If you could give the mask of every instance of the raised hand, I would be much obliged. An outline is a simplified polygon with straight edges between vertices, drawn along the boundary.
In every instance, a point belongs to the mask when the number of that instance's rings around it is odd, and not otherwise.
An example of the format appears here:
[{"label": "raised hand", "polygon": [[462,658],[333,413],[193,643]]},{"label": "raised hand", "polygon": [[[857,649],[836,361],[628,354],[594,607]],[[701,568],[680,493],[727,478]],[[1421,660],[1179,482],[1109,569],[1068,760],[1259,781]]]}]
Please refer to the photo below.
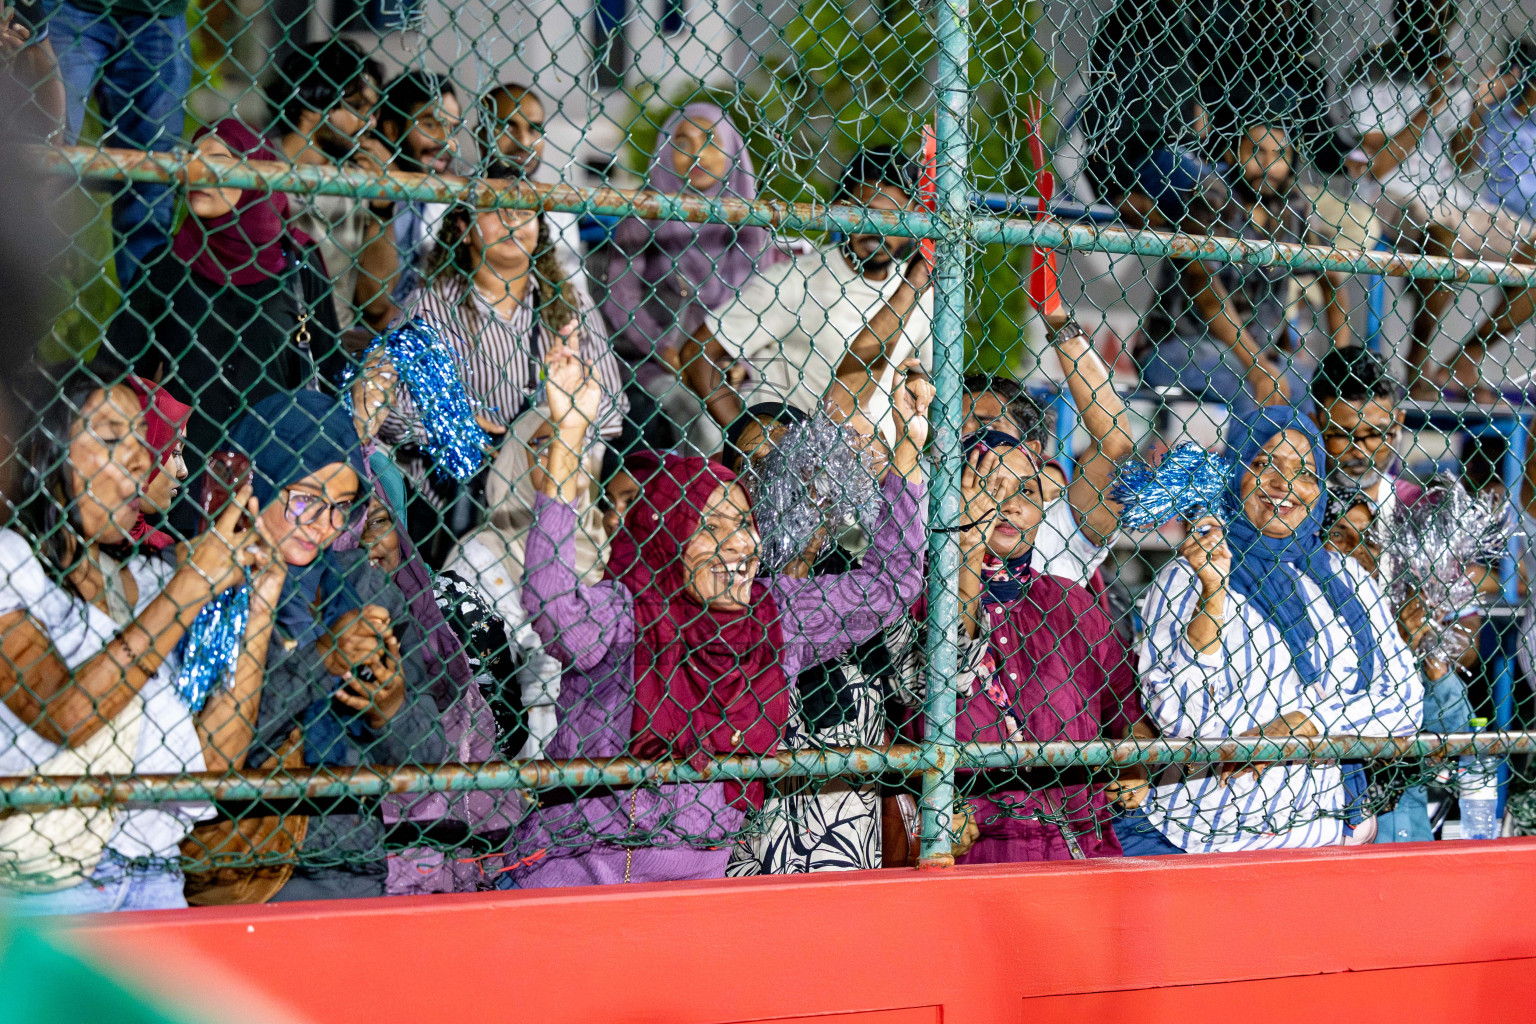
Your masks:
[{"label": "raised hand", "polygon": [[1231,552],[1225,541],[1224,530],[1220,520],[1214,517],[1205,517],[1191,524],[1189,534],[1179,547],[1179,554],[1189,562],[1201,584],[1203,591],[1209,595],[1225,589],[1231,570]]},{"label": "raised hand", "polygon": [[570,339],[575,327],[574,322],[561,332],[561,344],[550,349],[545,358],[546,390],[552,424],[563,433],[578,430],[583,433],[596,422],[601,398],[601,385],[591,367]]},{"label": "raised hand", "polygon": [[899,367],[906,374],[905,381],[892,393],[892,405],[896,423],[898,443],[909,443],[920,452],[926,444],[930,433],[930,423],[928,413],[935,396],[935,389],[924,373],[919,360],[910,358]]},{"label": "raised hand", "polygon": [[252,496],[252,488],[247,483],[220,513],[210,528],[190,543],[186,567],[194,572],[208,588],[208,596],[212,597],[245,581],[245,568],[270,564],[272,549],[254,527],[260,509]]}]

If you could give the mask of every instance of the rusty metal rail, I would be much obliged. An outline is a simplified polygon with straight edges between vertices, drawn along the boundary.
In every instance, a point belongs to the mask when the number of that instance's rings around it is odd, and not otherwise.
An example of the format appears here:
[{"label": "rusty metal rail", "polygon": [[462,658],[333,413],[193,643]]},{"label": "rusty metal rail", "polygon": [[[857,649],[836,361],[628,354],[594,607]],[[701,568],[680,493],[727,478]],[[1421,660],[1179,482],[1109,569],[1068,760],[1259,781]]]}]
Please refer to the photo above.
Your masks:
[{"label": "rusty metal rail", "polygon": [[915,211],[882,211],[853,207],[661,193],[391,171],[376,175],[355,169],[271,161],[204,159],[188,151],[160,152],[78,147],[32,147],[38,165],[49,172],[100,181],[138,181],[206,188],[223,187],[396,200],[467,204],[479,209],[512,208],[669,220],[760,225],[790,232],[882,233],[932,239],[952,238],[957,227],[973,242],[1185,258],[1202,258],[1261,266],[1281,265],[1300,270],[1419,278],[1474,284],[1536,286],[1536,267],[1508,262],[1481,261],[1172,233],[975,215],[958,217]]},{"label": "rusty metal rail", "polygon": [[[902,743],[883,748],[834,748],[717,759],[697,768],[683,761],[624,758],[406,767],[362,767],[343,772],[320,771],[307,775],[247,770],[241,772],[123,776],[0,777],[0,810],[34,812],[62,806],[146,806],[213,801],[296,800],[425,793],[633,787],[637,785],[796,777],[869,776],[891,773],[913,776],[944,769],[930,750]],[[959,745],[955,770],[1077,766],[1108,768],[1138,764],[1184,764],[1296,762],[1326,760],[1386,760],[1403,757],[1452,757],[1476,754],[1504,755],[1536,753],[1536,731],[1390,737],[1355,737],[1180,739]]]}]

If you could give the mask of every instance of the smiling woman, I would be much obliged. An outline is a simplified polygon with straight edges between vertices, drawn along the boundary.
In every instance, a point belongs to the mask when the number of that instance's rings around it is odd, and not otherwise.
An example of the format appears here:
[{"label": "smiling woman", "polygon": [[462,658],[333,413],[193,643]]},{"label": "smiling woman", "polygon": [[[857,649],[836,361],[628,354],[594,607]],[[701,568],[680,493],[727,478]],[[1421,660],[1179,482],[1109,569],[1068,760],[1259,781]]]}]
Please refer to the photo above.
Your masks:
[{"label": "smiling woman", "polygon": [[[1354,559],[1346,559],[1321,545],[1323,502],[1318,476],[1325,454],[1314,423],[1290,407],[1270,407],[1234,423],[1230,446],[1237,451],[1241,471],[1232,488],[1242,511],[1225,527],[1214,517],[1195,522],[1179,554],[1148,590],[1142,610],[1148,629],[1140,650],[1140,676],[1148,711],[1164,735],[1177,737],[1363,735],[1402,735],[1415,732],[1422,718],[1423,685],[1380,587]],[[1330,845],[1371,840],[1375,822],[1359,804],[1364,787],[1360,768],[1330,764],[1165,769],[1142,809],[1115,824],[1127,855]]]},{"label": "smiling woman", "polygon": [[[851,572],[812,578],[758,577],[757,538],[746,493],[729,469],[704,459],[665,455],[626,514],[625,529],[638,554],[617,579],[585,585],[574,574],[575,499],[588,486],[578,471],[600,394],[589,368],[569,349],[552,357],[546,371],[554,436],[542,456],[546,475],[527,540],[522,604],[548,651],[561,660],[560,725],[546,747],[546,756],[677,758],[698,762],[719,755],[769,754],[778,749],[790,715],[792,682],[806,666],[840,654],[889,626],[918,595],[923,554],[919,420],[932,394],[920,388],[897,407],[907,429],[884,482],[884,506],[862,567]],[[730,855],[729,841],[766,797],[764,783],[667,784],[537,809],[519,827],[508,855],[517,885],[527,887],[721,877]]]}]

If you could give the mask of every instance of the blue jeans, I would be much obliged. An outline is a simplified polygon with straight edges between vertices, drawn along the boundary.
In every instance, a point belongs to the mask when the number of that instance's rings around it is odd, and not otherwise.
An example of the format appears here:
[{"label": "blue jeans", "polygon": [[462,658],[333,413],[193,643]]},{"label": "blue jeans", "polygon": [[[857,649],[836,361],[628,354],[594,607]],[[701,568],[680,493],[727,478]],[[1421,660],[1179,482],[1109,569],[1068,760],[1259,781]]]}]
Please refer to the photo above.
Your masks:
[{"label": "blue jeans", "polygon": [[22,916],[67,915],[142,910],[186,908],[183,873],[177,865],[140,866],[131,863],[112,850],[107,849],[90,879],[70,888],[47,893],[11,895],[4,902],[5,910]]},{"label": "blue jeans", "polygon": [[[82,131],[87,103],[94,93],[103,127],[101,145],[146,150],[171,150],[183,136],[186,97],[190,89],[192,66],[188,25],[184,15],[164,18],[101,13],[79,9],[65,0],[52,10],[48,25],[66,95],[66,130],[68,142],[76,144]],[[118,244],[115,260],[119,284],[126,287],[137,273],[146,256],[167,241],[176,211],[176,193],[169,186],[136,183],[119,186],[113,212],[113,225]]]},{"label": "blue jeans", "polygon": [[1151,822],[1145,810],[1140,809],[1126,812],[1114,819],[1113,829],[1126,857],[1180,854],[1185,854],[1184,850],[1171,843]]}]

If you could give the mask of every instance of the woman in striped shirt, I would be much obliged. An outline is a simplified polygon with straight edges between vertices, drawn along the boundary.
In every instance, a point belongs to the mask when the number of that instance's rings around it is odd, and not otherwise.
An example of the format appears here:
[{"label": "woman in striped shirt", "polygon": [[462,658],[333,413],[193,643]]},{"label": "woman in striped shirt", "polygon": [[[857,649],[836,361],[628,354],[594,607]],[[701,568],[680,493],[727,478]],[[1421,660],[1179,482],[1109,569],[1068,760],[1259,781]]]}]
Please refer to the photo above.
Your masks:
[{"label": "woman in striped shirt", "polygon": [[[445,215],[437,247],[427,269],[424,284],[404,305],[405,316],[419,316],[439,326],[455,349],[468,393],[481,404],[487,425],[501,430],[533,403],[546,351],[573,341],[596,372],[604,394],[597,427],[601,437],[616,437],[622,425],[623,405],[619,367],[607,343],[604,325],[580,281],[561,268],[545,217],[534,211],[502,209],[478,212],[460,205]],[[388,402],[379,437],[392,443],[422,440],[416,407],[402,382]]]},{"label": "woman in striped shirt", "polygon": [[[1231,736],[1408,735],[1418,731],[1424,688],[1380,586],[1356,563],[1322,547],[1319,537],[1323,505],[1319,476],[1324,454],[1314,424],[1289,406],[1265,407],[1237,423],[1228,444],[1240,458],[1233,496],[1242,510],[1225,529],[1215,517],[1201,520],[1147,593],[1143,608],[1147,632],[1140,649],[1140,676],[1147,710],[1165,736],[1215,738]],[[1351,798],[1341,768],[1332,763],[1167,768],[1141,809],[1115,823],[1126,855],[1326,846],[1347,840]]]}]

